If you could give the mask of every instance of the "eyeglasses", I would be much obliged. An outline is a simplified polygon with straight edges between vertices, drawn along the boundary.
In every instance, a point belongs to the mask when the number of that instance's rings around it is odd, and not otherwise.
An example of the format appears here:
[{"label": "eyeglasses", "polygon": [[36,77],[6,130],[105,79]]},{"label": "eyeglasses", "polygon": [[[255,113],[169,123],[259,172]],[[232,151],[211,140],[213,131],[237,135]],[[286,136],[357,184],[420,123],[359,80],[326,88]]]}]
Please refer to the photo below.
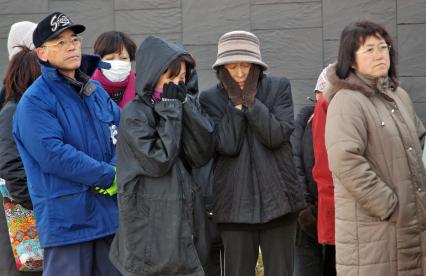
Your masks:
[{"label": "eyeglasses", "polygon": [[65,38],[59,40],[54,44],[48,45],[44,45],[41,47],[58,47],[56,48],[61,49],[63,48],[70,43],[75,46],[80,46],[83,39],[82,37],[78,36],[74,36],[66,40]]},{"label": "eyeglasses", "polygon": [[380,45],[372,46],[368,46],[365,50],[356,52],[356,54],[363,54],[369,56],[373,56],[375,53],[377,48],[377,52],[381,54],[386,53],[384,52],[389,52],[391,48],[391,46],[386,44],[378,44]]}]

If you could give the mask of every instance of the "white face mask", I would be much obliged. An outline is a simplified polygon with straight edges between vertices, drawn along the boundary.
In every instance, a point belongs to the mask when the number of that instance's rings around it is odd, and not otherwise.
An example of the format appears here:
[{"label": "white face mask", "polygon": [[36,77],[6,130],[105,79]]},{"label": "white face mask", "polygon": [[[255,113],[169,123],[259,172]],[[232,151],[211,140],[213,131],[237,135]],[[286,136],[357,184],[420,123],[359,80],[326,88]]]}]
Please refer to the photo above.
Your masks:
[{"label": "white face mask", "polygon": [[131,68],[131,63],[127,61],[117,60],[103,60],[111,64],[111,68],[109,69],[101,69],[102,72],[105,77],[112,82],[119,82],[123,81],[129,76]]}]

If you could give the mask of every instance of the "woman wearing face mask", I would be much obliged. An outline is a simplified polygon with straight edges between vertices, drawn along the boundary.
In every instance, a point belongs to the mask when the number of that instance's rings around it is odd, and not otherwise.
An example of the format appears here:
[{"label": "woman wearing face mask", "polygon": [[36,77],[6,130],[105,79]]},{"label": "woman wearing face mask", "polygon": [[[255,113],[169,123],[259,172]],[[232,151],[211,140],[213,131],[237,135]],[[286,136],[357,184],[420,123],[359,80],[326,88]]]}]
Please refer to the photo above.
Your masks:
[{"label": "woman wearing face mask", "polygon": [[131,62],[135,60],[136,44],[126,34],[116,31],[109,31],[100,35],[95,42],[94,47],[94,53],[100,56],[103,61],[110,63],[111,67],[110,69],[97,69],[93,75],[92,79],[99,81],[112,98],[120,108],[123,108],[126,103],[134,98],[135,94],[135,74],[131,67]]},{"label": "woman wearing face mask", "polygon": [[380,25],[367,21],[359,21],[349,25],[342,31],[337,63],[328,69],[328,78],[330,86],[326,89],[324,97],[329,101],[326,120],[325,139],[330,169],[333,176],[335,208],[335,235],[337,275],[382,276],[405,275],[426,275],[426,171],[422,161],[422,148],[424,144],[425,128],[415,112],[412,101],[406,91],[399,86],[396,70],[396,54],[392,40],[388,32]]},{"label": "woman wearing face mask", "polygon": [[205,235],[201,230],[205,228],[205,214],[199,187],[195,184],[190,174],[192,167],[199,167],[208,162],[213,147],[210,141],[213,130],[209,122],[198,110],[196,105],[187,95],[187,84],[196,62],[181,45],[165,41],[157,37],[148,36],[141,45],[136,56],[136,67],[138,74],[136,81],[137,95],[122,111],[117,154],[118,205],[120,212],[119,222],[120,226],[111,247],[110,258],[119,271],[124,275],[204,275],[201,264],[209,249],[203,246]]}]

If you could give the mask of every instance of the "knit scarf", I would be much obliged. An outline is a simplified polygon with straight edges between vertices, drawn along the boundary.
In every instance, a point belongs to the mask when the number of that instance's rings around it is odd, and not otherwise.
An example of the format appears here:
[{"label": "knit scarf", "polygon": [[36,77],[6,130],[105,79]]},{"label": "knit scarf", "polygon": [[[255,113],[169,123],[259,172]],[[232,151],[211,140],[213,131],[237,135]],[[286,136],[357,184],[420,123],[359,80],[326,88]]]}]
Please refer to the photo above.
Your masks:
[{"label": "knit scarf", "polygon": [[133,99],[135,96],[135,74],[133,70],[130,71],[129,77],[125,80],[121,82],[112,82],[105,77],[100,70],[101,69],[96,69],[95,73],[93,74],[92,79],[100,82],[103,87],[111,97],[112,93],[113,94],[123,91],[123,96],[120,102],[116,102],[121,110],[124,107],[126,103]]},{"label": "knit scarf", "polygon": [[152,94],[152,98],[155,100],[159,100],[161,99],[161,95],[163,91],[163,88],[155,88]]}]

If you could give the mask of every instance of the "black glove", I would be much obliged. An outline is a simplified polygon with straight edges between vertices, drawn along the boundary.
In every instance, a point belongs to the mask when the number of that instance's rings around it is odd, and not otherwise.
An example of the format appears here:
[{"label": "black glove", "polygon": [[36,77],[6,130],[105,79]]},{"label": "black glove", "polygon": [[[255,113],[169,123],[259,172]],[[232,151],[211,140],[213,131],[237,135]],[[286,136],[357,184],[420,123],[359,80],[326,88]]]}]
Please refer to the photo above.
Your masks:
[{"label": "black glove", "polygon": [[309,236],[315,239],[317,238],[317,217],[316,206],[314,205],[308,205],[308,207],[307,207],[301,211],[300,212],[298,216],[298,222],[302,230]]},{"label": "black glove", "polygon": [[184,82],[182,81],[180,81],[178,85],[177,99],[178,98],[183,104],[186,100],[187,92],[187,88]]},{"label": "black glove", "polygon": [[163,85],[163,91],[161,94],[161,100],[164,101],[174,101],[178,100],[178,93],[179,89],[177,85],[171,82],[172,83],[167,83]]}]

